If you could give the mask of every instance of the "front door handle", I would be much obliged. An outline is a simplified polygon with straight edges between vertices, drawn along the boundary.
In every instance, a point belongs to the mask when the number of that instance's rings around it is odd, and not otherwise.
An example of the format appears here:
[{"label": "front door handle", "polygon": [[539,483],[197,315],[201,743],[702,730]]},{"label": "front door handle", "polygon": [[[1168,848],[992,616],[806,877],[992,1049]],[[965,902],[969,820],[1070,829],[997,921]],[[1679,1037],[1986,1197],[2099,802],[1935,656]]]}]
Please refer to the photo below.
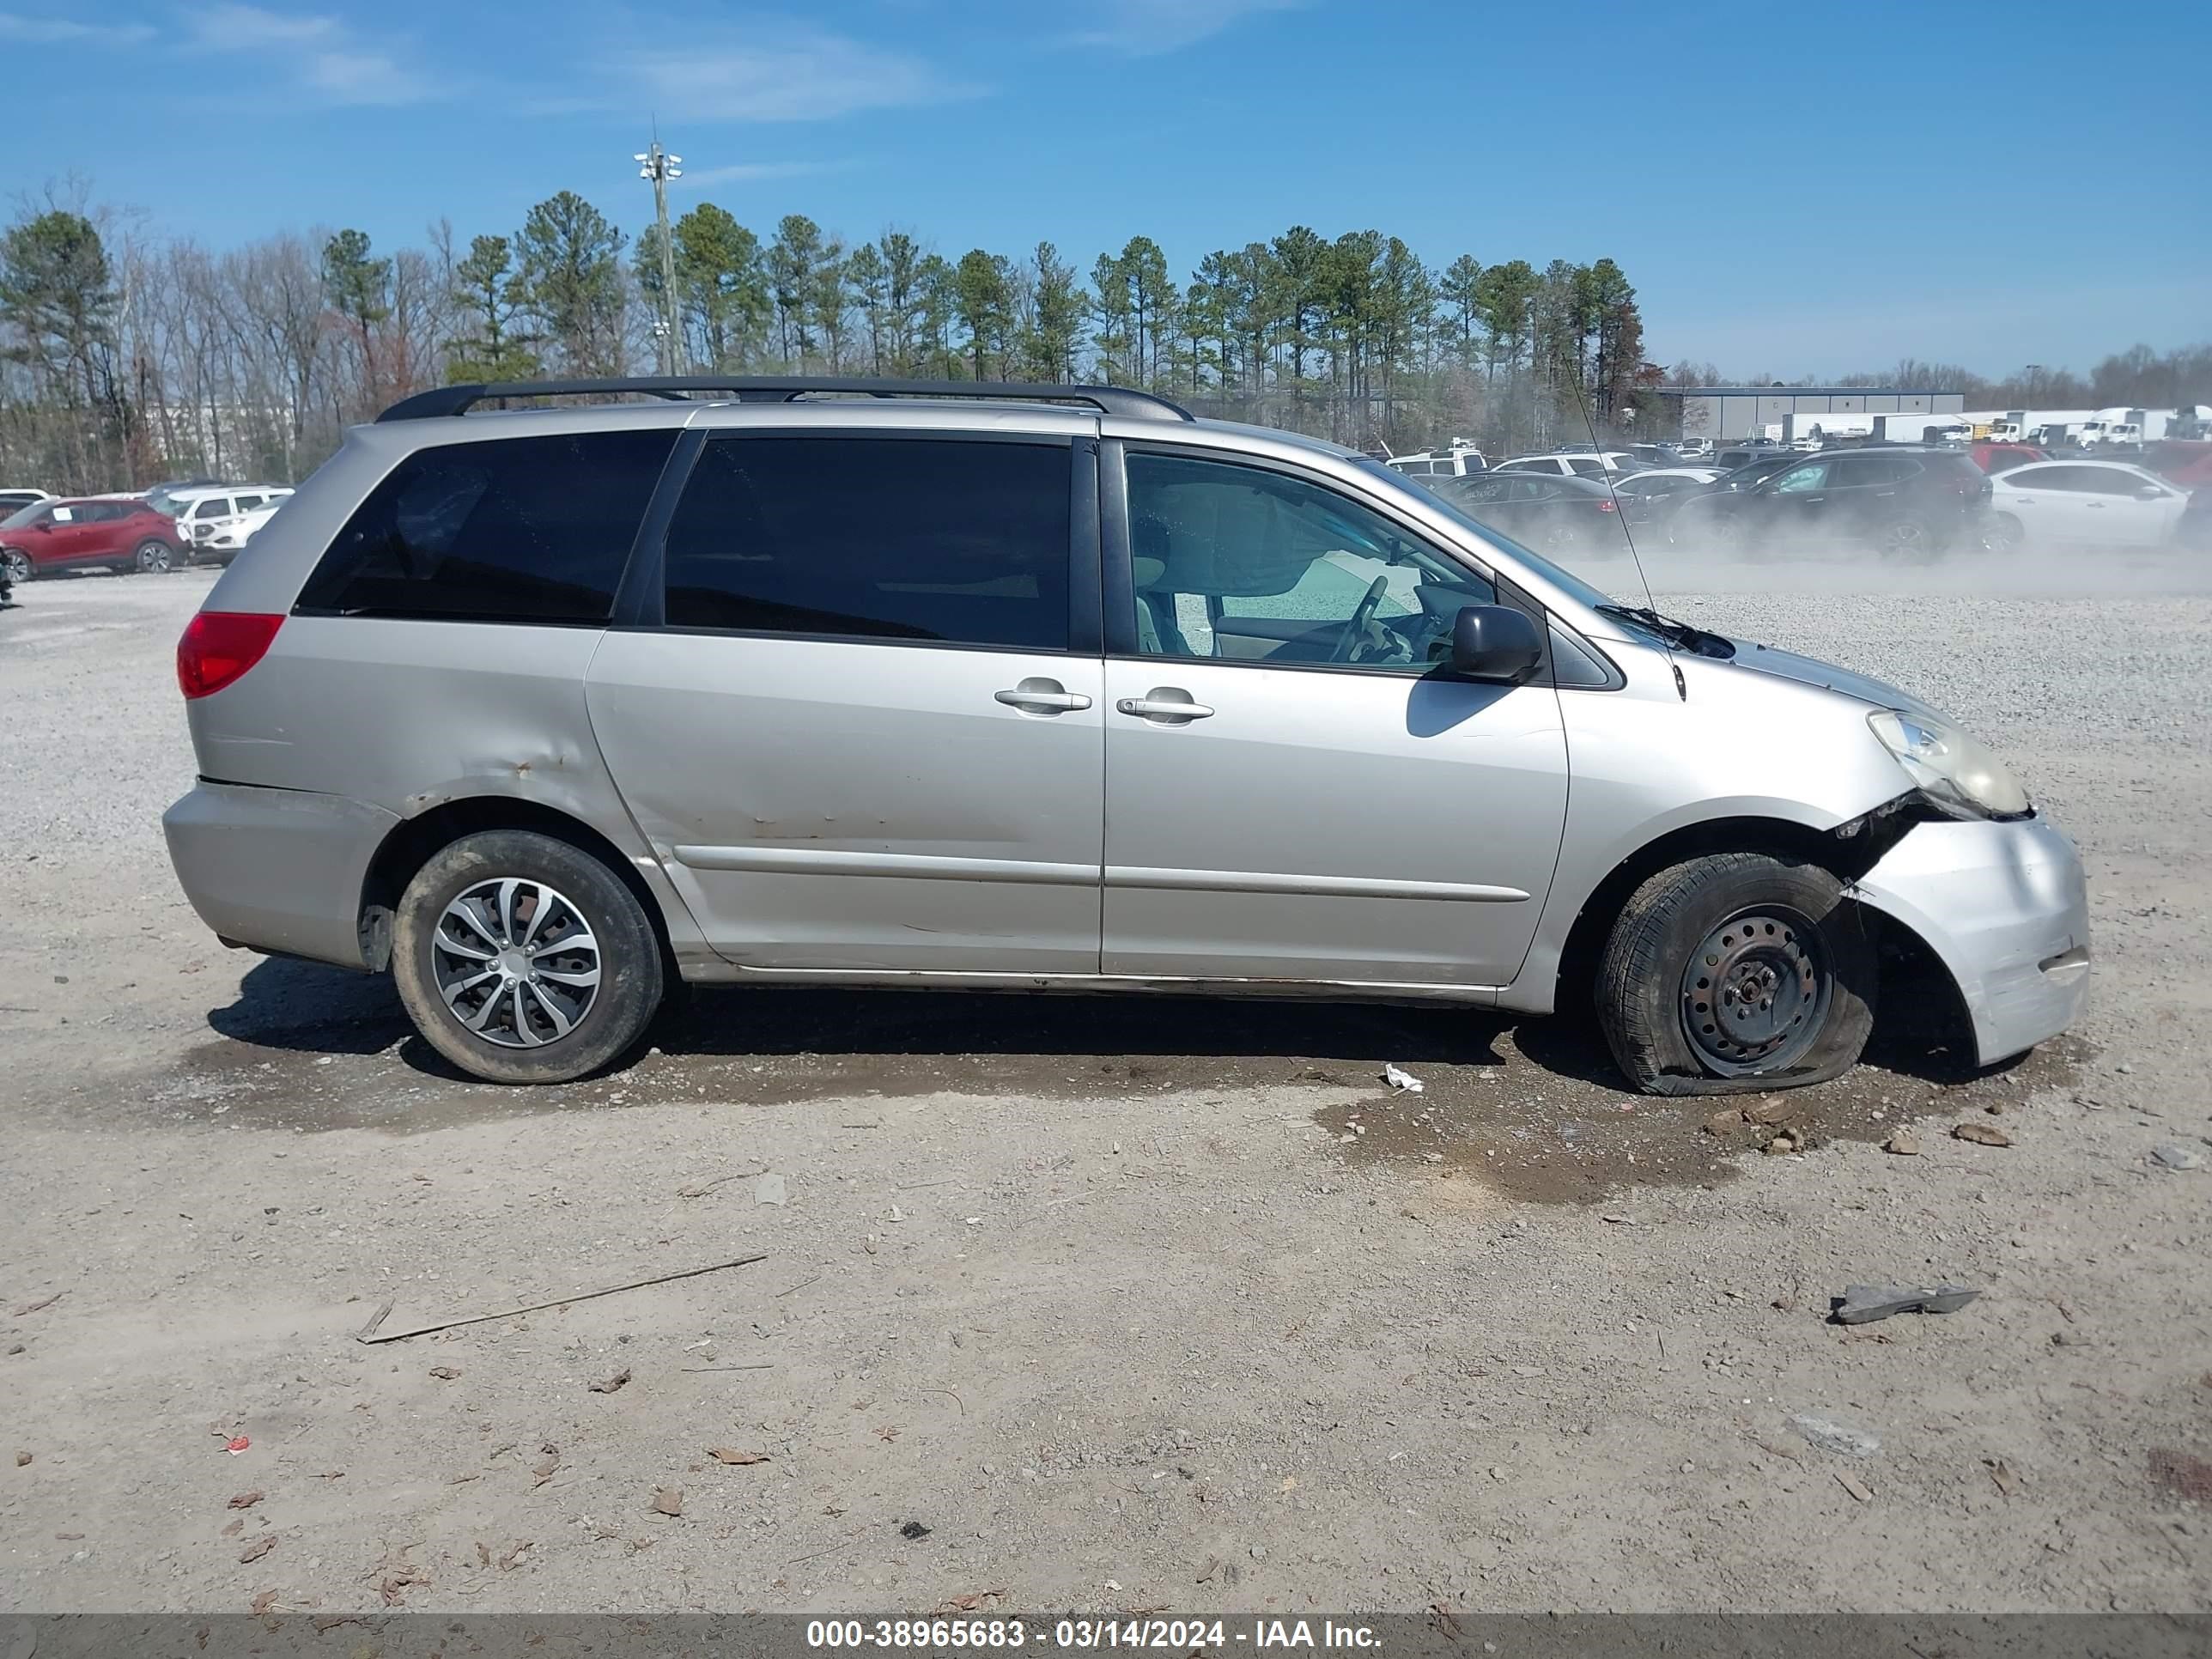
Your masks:
[{"label": "front door handle", "polygon": [[1023,679],[1015,688],[999,690],[994,694],[995,702],[1024,712],[1045,714],[1089,708],[1092,700],[1086,695],[1068,692],[1059,681],[1047,678],[1034,677]]},{"label": "front door handle", "polygon": [[1123,698],[1117,701],[1116,708],[1121,714],[1177,726],[1212,715],[1213,708],[1196,702],[1181,688],[1155,687],[1142,698]]}]

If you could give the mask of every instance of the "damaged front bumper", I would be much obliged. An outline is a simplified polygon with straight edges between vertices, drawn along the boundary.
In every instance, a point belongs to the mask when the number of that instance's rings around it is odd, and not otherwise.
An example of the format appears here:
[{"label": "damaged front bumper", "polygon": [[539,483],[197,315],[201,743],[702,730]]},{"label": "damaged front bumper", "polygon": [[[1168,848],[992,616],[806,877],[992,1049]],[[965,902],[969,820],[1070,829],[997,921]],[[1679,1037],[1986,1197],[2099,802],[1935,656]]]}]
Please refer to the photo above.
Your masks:
[{"label": "damaged front bumper", "polygon": [[2032,818],[2005,822],[1941,821],[1916,823],[1850,890],[1850,897],[1911,928],[1945,965],[1960,993],[1973,1028],[1978,1064],[1988,1065],[2018,1054],[2067,1029],[2078,1016],[2087,992],[2090,958],[2086,883],[2079,856],[2068,836],[2044,819]]}]

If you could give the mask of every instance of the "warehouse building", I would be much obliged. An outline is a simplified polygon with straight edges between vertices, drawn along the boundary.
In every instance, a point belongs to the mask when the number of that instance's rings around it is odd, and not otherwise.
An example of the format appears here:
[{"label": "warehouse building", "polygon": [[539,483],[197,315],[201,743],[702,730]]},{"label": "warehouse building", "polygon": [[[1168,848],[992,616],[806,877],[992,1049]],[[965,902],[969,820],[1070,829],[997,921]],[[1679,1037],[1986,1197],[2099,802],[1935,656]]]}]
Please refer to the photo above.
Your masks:
[{"label": "warehouse building", "polygon": [[[1762,434],[1769,428],[1781,428],[1769,434],[1786,439],[1808,434],[1825,416],[1866,416],[1860,423],[1871,429],[1872,417],[1881,416],[1955,416],[1964,412],[1963,393],[1875,387],[1796,387],[1717,386],[1658,389],[1670,416],[1679,410],[1680,435],[1730,441]],[[1892,420],[1882,423],[1894,437],[1906,423]]]}]

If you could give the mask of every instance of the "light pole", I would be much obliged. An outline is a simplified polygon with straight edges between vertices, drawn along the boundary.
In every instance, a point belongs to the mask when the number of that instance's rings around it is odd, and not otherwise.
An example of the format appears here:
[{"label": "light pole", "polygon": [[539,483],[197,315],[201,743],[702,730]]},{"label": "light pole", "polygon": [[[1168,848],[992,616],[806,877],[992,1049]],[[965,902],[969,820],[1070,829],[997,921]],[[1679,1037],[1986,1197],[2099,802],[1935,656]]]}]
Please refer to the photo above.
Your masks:
[{"label": "light pole", "polygon": [[677,374],[679,352],[672,240],[668,214],[666,190],[668,180],[681,177],[681,157],[665,152],[655,136],[647,152],[636,154],[633,159],[641,164],[640,176],[652,182],[654,190],[662,281],[661,315],[654,328],[659,341],[659,356],[662,374]]}]

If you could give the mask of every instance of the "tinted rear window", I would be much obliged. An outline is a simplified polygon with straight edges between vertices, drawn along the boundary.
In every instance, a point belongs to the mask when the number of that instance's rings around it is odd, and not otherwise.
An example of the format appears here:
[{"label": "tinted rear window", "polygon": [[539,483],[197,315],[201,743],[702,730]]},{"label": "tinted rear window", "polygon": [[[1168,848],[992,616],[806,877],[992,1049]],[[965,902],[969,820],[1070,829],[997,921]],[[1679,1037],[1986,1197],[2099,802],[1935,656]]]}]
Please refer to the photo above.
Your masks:
[{"label": "tinted rear window", "polygon": [[677,434],[663,429],[574,434],[433,446],[408,457],[374,490],[339,533],[301,595],[301,609],[465,620],[588,624],[606,622],[632,543]]},{"label": "tinted rear window", "polygon": [[1071,456],[1066,446],[951,440],[763,437],[716,439],[701,453],[669,529],[665,558],[665,617],[669,626],[802,635],[916,640],[1058,652],[1068,647]]}]

